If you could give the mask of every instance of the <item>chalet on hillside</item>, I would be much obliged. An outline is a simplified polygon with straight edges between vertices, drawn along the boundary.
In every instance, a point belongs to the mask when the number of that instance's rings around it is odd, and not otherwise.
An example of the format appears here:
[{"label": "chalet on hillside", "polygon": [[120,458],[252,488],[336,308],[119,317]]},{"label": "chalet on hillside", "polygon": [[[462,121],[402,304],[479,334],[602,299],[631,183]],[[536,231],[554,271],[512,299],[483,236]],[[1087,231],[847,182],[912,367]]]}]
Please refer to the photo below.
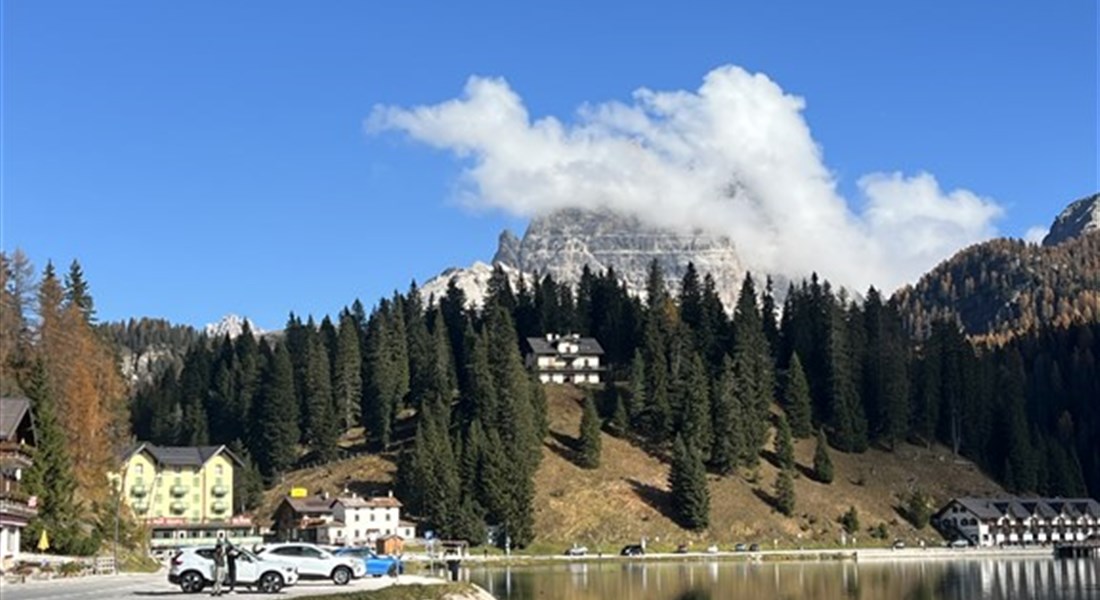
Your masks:
[{"label": "chalet on hillside", "polygon": [[0,398],[0,569],[5,571],[19,558],[22,531],[37,513],[37,499],[29,495],[21,486],[23,471],[31,466],[34,445],[36,438],[29,400],[25,398]]},{"label": "chalet on hillside", "polygon": [[415,538],[415,526],[411,523],[400,519],[401,502],[390,493],[386,496],[361,497],[353,493],[331,498],[327,493],[298,498],[287,496],[278,504],[273,517],[273,528],[276,539],[280,541],[302,541],[328,545],[351,546],[372,545],[383,536],[397,536],[404,539]]},{"label": "chalet on hillside", "polygon": [[548,334],[544,337],[530,337],[526,339],[527,348],[526,361],[527,367],[537,373],[539,380],[543,383],[599,384],[604,367],[601,366],[601,358],[604,353],[598,341],[590,337],[582,337],[577,334]]},{"label": "chalet on hillside", "polygon": [[1060,542],[1078,542],[1100,535],[1100,502],[1090,498],[1025,498],[1009,497],[977,498],[970,497],[953,499],[932,517],[932,523],[949,538],[968,540],[972,545],[989,546],[1005,544],[1040,544]]}]

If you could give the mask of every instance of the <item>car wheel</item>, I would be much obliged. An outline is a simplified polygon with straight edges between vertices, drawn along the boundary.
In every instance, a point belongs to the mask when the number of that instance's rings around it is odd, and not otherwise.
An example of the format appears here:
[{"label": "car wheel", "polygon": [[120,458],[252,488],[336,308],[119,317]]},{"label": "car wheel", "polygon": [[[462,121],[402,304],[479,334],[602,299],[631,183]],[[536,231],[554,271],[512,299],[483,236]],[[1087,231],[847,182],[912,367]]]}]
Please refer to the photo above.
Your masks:
[{"label": "car wheel", "polygon": [[200,593],[205,586],[205,579],[201,574],[195,571],[187,571],[180,576],[180,588],[185,593]]},{"label": "car wheel", "polygon": [[332,574],[332,579],[335,584],[340,585],[345,585],[349,583],[352,577],[352,572],[348,567],[340,566],[335,569]]},{"label": "car wheel", "polygon": [[258,585],[259,589],[265,593],[278,593],[284,586],[284,581],[282,576],[276,572],[269,571],[264,573],[261,578]]}]

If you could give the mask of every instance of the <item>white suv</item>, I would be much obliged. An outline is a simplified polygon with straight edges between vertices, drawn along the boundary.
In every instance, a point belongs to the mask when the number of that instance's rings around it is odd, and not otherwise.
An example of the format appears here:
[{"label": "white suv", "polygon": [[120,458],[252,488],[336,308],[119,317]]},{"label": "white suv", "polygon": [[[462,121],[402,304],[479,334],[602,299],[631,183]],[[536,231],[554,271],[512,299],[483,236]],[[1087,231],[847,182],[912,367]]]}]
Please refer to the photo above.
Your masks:
[{"label": "white suv", "polygon": [[[299,577],[295,566],[291,563],[274,558],[260,557],[238,547],[239,554],[235,562],[236,579],[235,586],[254,587],[265,593],[276,593],[286,586],[295,585]],[[168,575],[169,582],[178,585],[184,593],[197,593],[213,583],[213,546],[184,547],[172,557]]]},{"label": "white suv", "polygon": [[282,543],[269,545],[261,549],[259,555],[263,557],[270,557],[295,565],[300,579],[331,579],[336,585],[346,585],[351,579],[363,577],[366,573],[363,561],[355,557],[336,556],[316,545],[307,543]]}]

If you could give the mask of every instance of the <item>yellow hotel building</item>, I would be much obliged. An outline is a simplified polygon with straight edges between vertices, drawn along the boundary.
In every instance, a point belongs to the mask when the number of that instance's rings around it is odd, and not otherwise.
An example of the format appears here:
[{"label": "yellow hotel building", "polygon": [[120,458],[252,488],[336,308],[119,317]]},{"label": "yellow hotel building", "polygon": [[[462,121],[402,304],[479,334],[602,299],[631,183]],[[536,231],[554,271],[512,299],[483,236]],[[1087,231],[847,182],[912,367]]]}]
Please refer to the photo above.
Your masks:
[{"label": "yellow hotel building", "polygon": [[250,519],[234,517],[234,469],[243,465],[225,446],[172,447],[158,446],[147,442],[138,444],[123,455],[119,473],[113,479],[121,482],[121,496],[136,516],[146,522],[152,531],[151,546],[155,549],[210,543],[220,535],[239,543],[256,543],[255,531]]}]

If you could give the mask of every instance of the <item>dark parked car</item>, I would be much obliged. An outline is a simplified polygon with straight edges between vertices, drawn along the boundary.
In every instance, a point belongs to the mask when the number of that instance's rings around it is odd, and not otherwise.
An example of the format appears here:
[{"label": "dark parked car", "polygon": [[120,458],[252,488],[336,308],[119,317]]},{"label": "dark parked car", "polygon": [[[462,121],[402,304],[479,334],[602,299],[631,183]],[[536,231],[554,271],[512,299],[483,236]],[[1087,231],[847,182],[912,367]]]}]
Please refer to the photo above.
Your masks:
[{"label": "dark parked car", "polygon": [[758,543],[752,543],[749,547],[749,551],[752,552],[758,552],[760,551],[760,547]]},{"label": "dark parked car", "polygon": [[737,543],[734,548],[735,553],[736,552],[744,552],[748,550],[748,546],[744,543]]},{"label": "dark parked car", "polygon": [[645,550],[641,545],[637,544],[631,544],[623,547],[620,553],[621,556],[641,556],[645,554]]},{"label": "dark parked car", "polygon": [[689,549],[688,545],[682,543],[677,546],[675,552],[679,554],[684,554],[688,553]]}]

